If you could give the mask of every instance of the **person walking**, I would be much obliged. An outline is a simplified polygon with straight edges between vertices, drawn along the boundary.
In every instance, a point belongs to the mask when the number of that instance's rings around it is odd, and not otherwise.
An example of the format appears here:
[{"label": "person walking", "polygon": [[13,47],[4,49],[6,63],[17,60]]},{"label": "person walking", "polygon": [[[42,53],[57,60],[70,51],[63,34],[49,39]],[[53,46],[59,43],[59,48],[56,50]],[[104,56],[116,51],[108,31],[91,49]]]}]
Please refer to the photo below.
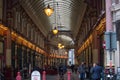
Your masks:
[{"label": "person walking", "polygon": [[74,71],[74,63],[73,65],[72,63],[71,68],[72,74]]},{"label": "person walking", "polygon": [[80,75],[80,80],[85,80],[85,77],[86,67],[84,62],[82,62],[80,66],[78,67],[79,77]]},{"label": "person walking", "polygon": [[59,75],[60,80],[64,80],[64,66],[61,62],[58,69]]},{"label": "person walking", "polygon": [[93,80],[100,80],[101,77],[102,67],[95,63],[94,62],[93,66],[90,71],[92,79]]},{"label": "person walking", "polygon": [[78,66],[76,65],[75,65],[74,70],[77,75]]},{"label": "person walking", "polygon": [[91,62],[88,67],[88,76],[89,80],[92,80],[91,75],[91,71],[90,73],[92,66],[93,68],[93,64]]}]

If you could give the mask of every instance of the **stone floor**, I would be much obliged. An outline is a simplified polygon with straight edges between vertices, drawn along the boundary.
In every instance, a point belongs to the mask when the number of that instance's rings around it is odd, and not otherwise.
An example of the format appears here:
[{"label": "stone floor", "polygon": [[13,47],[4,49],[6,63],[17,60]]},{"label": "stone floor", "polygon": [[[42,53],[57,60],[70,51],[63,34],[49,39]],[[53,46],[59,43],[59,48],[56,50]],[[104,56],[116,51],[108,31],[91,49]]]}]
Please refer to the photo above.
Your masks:
[{"label": "stone floor", "polygon": [[[60,80],[60,79],[59,75],[47,75],[46,78],[46,80]],[[78,75],[79,74],[71,73],[71,78],[70,76],[71,80],[79,80]],[[67,76],[67,72],[64,76],[64,80],[68,80]]]},{"label": "stone floor", "polygon": [[[58,74],[56,75],[46,75],[46,80],[60,80],[60,78]],[[71,75],[70,80],[80,80],[78,76],[78,73],[73,73],[69,70],[67,70],[71,72]],[[67,75],[69,74],[67,73],[65,74],[64,75],[64,80],[68,80]],[[28,80],[32,80],[30,79],[25,79]],[[85,79],[88,80],[90,79]],[[42,80],[42,79],[41,78],[41,80]]]}]

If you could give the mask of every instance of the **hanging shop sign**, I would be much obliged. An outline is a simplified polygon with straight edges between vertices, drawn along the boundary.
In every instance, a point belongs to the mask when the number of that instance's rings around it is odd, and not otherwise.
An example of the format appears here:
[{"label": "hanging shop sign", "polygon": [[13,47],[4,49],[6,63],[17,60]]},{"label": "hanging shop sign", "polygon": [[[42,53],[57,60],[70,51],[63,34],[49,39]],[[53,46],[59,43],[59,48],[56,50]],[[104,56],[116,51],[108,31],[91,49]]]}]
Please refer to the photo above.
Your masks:
[{"label": "hanging shop sign", "polygon": [[105,40],[106,46],[106,50],[110,50],[110,51],[118,49],[117,48],[117,43],[116,36],[116,32],[105,32]]}]

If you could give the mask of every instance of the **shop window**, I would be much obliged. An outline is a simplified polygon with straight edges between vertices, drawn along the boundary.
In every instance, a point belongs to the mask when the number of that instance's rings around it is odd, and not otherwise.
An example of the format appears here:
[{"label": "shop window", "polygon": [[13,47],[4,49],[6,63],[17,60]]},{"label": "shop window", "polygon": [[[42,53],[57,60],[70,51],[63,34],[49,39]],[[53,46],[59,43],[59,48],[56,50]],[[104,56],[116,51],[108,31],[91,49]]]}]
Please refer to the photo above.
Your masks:
[{"label": "shop window", "polygon": [[23,30],[24,32],[24,21],[26,20],[22,19],[21,24],[21,28],[22,26],[21,32],[24,33]]},{"label": "shop window", "polygon": [[105,0],[102,0],[102,10],[105,10]]},{"label": "shop window", "polygon": [[0,54],[3,54],[3,45],[4,45],[2,41],[0,41]]},{"label": "shop window", "polygon": [[4,44],[3,37],[0,36],[0,71],[3,72],[4,71],[3,68],[5,64],[4,63],[3,58],[4,54],[3,56],[4,52]]},{"label": "shop window", "polygon": [[0,0],[0,24],[1,22],[2,18],[3,14],[2,16],[3,12],[3,0]]},{"label": "shop window", "polygon": [[21,32],[20,31],[20,23],[21,25],[20,20],[20,12],[18,12],[17,17],[17,24],[16,28],[17,26],[17,31]]},{"label": "shop window", "polygon": [[120,20],[116,22],[116,30],[117,36],[117,40],[120,41]]}]

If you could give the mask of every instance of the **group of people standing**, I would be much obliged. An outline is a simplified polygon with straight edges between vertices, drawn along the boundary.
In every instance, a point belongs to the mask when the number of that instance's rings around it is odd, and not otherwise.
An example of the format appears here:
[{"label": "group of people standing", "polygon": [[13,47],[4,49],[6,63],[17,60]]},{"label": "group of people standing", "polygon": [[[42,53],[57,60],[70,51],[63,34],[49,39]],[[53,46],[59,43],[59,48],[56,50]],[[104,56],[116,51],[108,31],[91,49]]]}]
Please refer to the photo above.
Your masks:
[{"label": "group of people standing", "polygon": [[[91,64],[87,67],[85,63],[83,61],[77,68],[75,65],[71,65],[71,67],[70,67],[72,72],[73,72],[77,73],[78,71],[80,80],[86,80],[84,79],[89,78],[89,80],[101,80],[102,76],[103,68],[101,66],[96,63]],[[63,76],[67,71],[67,66],[66,66],[62,64],[60,64],[58,70],[60,76],[61,78],[61,74]]]},{"label": "group of people standing", "polygon": [[78,68],[79,76],[80,80],[85,80],[86,76],[89,76],[89,79],[92,80],[100,80],[101,79],[102,67],[97,64],[98,63],[93,63],[93,65],[88,68],[86,68],[86,66],[84,62],[82,62],[80,66]]}]

